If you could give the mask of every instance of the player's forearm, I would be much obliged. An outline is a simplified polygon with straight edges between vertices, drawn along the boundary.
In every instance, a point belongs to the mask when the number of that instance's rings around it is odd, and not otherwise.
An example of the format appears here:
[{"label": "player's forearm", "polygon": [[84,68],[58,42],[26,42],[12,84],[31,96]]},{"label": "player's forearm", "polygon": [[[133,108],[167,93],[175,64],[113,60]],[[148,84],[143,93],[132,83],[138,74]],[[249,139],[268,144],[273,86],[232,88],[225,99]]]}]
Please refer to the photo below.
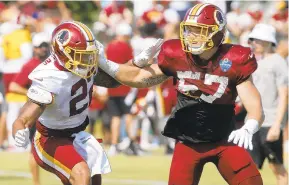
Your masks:
[{"label": "player's forearm", "polygon": [[145,88],[154,86],[161,83],[167,79],[169,78],[162,73],[158,73],[153,67],[156,67],[154,66],[150,67],[150,66],[144,68],[140,68],[133,66],[120,65],[119,69],[116,73],[115,78],[120,82],[125,85],[132,87],[139,88]]},{"label": "player's forearm", "polygon": [[14,121],[13,126],[13,131],[12,129],[13,137],[17,131],[21,129],[30,128],[35,124],[38,119],[45,109],[46,107],[46,105],[42,105],[38,104],[35,103],[30,100],[28,100],[21,109],[18,118]]},{"label": "player's forearm", "polygon": [[274,124],[276,124],[276,126],[281,126],[281,124],[284,118],[285,114],[287,110],[288,102],[288,97],[287,92],[288,94],[288,88],[286,87],[281,87],[281,89],[280,87],[278,91],[279,97],[278,104],[276,114],[276,118]]},{"label": "player's forearm", "polygon": [[247,120],[254,120],[258,122],[259,126],[261,126],[264,120],[263,108],[262,105],[261,98],[259,92],[256,88],[252,82],[252,80],[251,78],[246,81],[238,85],[237,88],[238,94],[247,112]]},{"label": "player's forearm", "polygon": [[20,130],[27,128],[29,125],[27,124],[27,120],[22,118],[18,118],[14,121],[12,131],[13,138],[14,137],[17,131]]},{"label": "player's forearm", "polygon": [[27,89],[22,87],[23,86],[21,86],[14,82],[10,82],[12,83],[9,85],[9,90],[10,92],[14,92],[20,94],[26,95],[27,93]]},{"label": "player's forearm", "polygon": [[247,120],[252,119],[256,120],[257,122],[258,120],[259,126],[261,126],[263,122],[265,117],[263,112],[262,105],[261,107],[257,101],[257,103],[253,103],[253,101],[251,104],[246,107],[250,106],[250,108],[246,108],[247,114]]},{"label": "player's forearm", "polygon": [[128,86],[138,88],[142,88],[151,87],[155,85],[159,84],[167,79],[168,77],[164,75],[160,69],[159,68],[157,64],[153,64],[149,66],[142,68],[137,67],[137,66],[125,64],[118,64],[112,61],[107,60],[104,62],[100,63],[100,67],[108,74],[114,78],[121,83]]},{"label": "player's forearm", "polygon": [[263,111],[262,103],[261,102],[261,98],[259,93],[255,87],[254,89],[250,89],[252,90],[250,96],[249,94],[245,95],[246,97],[244,101],[244,97],[242,102],[247,112],[247,120],[249,119],[253,119],[259,122],[259,126],[261,126],[263,122],[265,117]]}]

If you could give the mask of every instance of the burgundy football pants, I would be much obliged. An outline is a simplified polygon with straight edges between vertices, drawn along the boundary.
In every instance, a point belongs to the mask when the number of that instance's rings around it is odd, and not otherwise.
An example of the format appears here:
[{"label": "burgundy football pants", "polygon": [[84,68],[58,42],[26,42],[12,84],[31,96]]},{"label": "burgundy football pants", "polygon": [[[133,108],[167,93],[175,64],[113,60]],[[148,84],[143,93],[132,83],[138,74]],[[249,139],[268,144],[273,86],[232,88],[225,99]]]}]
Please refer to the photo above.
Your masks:
[{"label": "burgundy football pants", "polygon": [[199,182],[202,173],[203,167],[207,162],[213,162],[222,176],[227,182],[230,185],[261,185],[263,184],[261,176],[256,166],[250,156],[248,152],[244,149],[233,144],[225,142],[213,143],[185,144],[178,142],[176,145],[174,153],[170,170],[169,185],[197,185]]}]

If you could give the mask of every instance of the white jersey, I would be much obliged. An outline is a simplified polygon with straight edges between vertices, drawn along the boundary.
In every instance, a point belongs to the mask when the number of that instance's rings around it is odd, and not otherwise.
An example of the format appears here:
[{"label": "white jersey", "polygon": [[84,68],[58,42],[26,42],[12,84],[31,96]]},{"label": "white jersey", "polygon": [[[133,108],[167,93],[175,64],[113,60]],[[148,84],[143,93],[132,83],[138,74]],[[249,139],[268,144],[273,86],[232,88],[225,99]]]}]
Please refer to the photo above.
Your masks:
[{"label": "white jersey", "polygon": [[73,128],[81,125],[85,120],[88,114],[88,108],[91,98],[93,86],[93,77],[86,79],[81,78],[68,71],[62,69],[62,66],[60,66],[52,54],[48,59],[37,67],[30,73],[29,77],[32,81],[32,84],[30,88],[36,87],[49,92],[53,94],[54,98],[52,104],[48,105],[42,114],[39,118],[39,122],[45,126],[51,129],[60,129]]}]

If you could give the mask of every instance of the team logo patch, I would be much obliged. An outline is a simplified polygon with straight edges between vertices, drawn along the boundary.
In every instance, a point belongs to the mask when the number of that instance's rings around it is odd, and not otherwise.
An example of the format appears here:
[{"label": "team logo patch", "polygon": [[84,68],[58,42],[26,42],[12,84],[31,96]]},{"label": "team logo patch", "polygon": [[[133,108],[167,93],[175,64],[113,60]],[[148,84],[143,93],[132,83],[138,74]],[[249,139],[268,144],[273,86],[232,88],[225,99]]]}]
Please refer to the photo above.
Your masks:
[{"label": "team logo patch", "polygon": [[230,69],[232,65],[232,61],[231,61],[227,58],[224,59],[219,62],[219,66],[220,65],[222,71],[225,72],[226,72]]},{"label": "team logo patch", "polygon": [[58,33],[57,38],[57,39],[63,46],[67,44],[70,40],[71,36],[69,31],[67,30],[62,30]]},{"label": "team logo patch", "polygon": [[225,19],[223,15],[219,10],[215,10],[214,15],[215,20],[218,25],[224,25],[225,21]]}]

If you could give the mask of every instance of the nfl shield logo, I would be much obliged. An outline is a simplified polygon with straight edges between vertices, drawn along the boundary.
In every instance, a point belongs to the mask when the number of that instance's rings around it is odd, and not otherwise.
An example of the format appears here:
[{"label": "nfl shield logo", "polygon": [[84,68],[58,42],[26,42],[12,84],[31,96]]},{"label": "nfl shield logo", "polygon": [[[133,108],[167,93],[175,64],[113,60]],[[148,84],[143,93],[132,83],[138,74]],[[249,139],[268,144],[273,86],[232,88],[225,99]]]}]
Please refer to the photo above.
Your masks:
[{"label": "nfl shield logo", "polygon": [[226,72],[230,69],[232,65],[232,61],[231,61],[227,58],[224,59],[219,62],[219,66],[220,65],[222,71],[225,72]]}]

